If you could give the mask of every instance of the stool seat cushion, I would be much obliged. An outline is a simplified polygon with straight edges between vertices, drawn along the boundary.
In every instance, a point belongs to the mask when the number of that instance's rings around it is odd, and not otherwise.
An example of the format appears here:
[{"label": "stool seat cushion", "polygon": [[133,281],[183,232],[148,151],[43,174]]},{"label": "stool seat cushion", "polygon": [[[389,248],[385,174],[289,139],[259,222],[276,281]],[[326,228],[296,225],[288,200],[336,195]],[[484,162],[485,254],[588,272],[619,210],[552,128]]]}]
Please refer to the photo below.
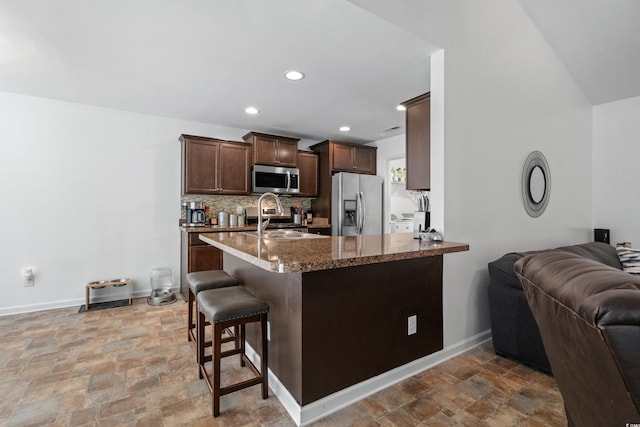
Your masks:
[{"label": "stool seat cushion", "polygon": [[238,281],[223,270],[208,270],[204,271],[192,272],[187,274],[187,278],[191,291],[195,294],[205,290],[227,287],[240,285]]},{"label": "stool seat cushion", "polygon": [[198,309],[213,323],[223,322],[265,313],[269,312],[269,305],[263,301],[255,297],[247,290],[243,287],[237,286],[202,291],[197,294]]}]

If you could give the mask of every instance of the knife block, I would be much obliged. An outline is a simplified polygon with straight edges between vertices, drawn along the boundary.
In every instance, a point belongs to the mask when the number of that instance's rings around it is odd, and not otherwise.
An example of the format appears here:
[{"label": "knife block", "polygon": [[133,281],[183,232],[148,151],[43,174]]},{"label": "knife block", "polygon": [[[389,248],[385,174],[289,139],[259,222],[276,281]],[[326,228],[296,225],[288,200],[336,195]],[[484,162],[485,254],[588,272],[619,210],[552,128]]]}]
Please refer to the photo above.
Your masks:
[{"label": "knife block", "polygon": [[419,239],[419,232],[424,231],[430,227],[430,212],[420,211],[414,212],[414,217],[413,239]]}]

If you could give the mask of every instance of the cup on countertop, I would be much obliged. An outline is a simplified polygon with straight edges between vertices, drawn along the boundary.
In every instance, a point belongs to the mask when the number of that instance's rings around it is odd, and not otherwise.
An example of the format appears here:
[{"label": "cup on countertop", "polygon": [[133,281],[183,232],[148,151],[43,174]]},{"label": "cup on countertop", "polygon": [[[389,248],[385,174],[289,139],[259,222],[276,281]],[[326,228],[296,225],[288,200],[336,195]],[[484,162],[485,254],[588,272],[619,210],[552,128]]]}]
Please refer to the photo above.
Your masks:
[{"label": "cup on countertop", "polygon": [[229,226],[232,227],[236,227],[237,225],[237,221],[238,215],[234,214],[230,214],[229,217]]},{"label": "cup on countertop", "polygon": [[245,223],[245,216],[243,215],[238,215],[237,218],[237,226],[240,227],[244,227]]},{"label": "cup on countertop", "polygon": [[297,214],[293,214],[293,223],[296,224],[302,224],[302,216],[303,215],[295,213]]}]

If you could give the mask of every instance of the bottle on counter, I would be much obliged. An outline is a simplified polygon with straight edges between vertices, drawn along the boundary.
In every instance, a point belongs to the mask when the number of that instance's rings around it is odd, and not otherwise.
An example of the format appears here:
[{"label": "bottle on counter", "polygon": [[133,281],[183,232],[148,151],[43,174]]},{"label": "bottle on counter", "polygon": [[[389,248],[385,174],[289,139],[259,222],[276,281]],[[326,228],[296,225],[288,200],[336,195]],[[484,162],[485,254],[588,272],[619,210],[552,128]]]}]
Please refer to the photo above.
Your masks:
[{"label": "bottle on counter", "polygon": [[306,223],[308,224],[312,224],[313,222],[313,217],[311,209],[308,209],[306,213]]}]

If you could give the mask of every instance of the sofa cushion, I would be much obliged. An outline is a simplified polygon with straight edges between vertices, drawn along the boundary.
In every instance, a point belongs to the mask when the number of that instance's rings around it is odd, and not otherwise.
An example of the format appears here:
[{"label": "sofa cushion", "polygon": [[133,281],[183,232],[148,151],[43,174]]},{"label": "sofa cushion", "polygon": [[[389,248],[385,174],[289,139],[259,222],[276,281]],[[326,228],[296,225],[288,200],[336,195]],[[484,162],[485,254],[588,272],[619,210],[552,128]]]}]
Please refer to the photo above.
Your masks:
[{"label": "sofa cushion", "polygon": [[488,268],[490,279],[490,286],[507,286],[519,289],[523,289],[519,279],[516,275],[514,269],[514,263],[521,258],[530,254],[539,253],[539,251],[535,251],[531,252],[516,252],[508,253],[488,264]]},{"label": "sofa cushion", "polygon": [[622,269],[626,272],[631,274],[640,275],[640,249],[635,249],[622,247],[618,247],[617,252],[619,259],[622,265]]},{"label": "sofa cushion", "polygon": [[[514,263],[523,257],[544,252],[542,249],[537,251],[517,252],[508,253],[492,262],[488,263],[488,268],[491,285],[506,285],[518,289],[522,289],[521,283],[514,271]],[[591,259],[618,269],[622,269],[621,263],[615,248],[608,244],[600,242],[590,242],[588,243],[560,247],[556,249],[576,254]]]},{"label": "sofa cushion", "polygon": [[541,331],[544,345],[565,403],[569,425],[582,426],[625,425],[629,420],[633,423],[640,421],[640,318],[640,278],[582,256],[558,250],[522,258],[516,262],[515,269],[524,284],[523,288]]},{"label": "sofa cushion", "polygon": [[591,259],[620,270],[623,268],[615,248],[608,244],[600,242],[591,242],[587,243],[556,248],[559,250],[563,250],[569,252]]}]

